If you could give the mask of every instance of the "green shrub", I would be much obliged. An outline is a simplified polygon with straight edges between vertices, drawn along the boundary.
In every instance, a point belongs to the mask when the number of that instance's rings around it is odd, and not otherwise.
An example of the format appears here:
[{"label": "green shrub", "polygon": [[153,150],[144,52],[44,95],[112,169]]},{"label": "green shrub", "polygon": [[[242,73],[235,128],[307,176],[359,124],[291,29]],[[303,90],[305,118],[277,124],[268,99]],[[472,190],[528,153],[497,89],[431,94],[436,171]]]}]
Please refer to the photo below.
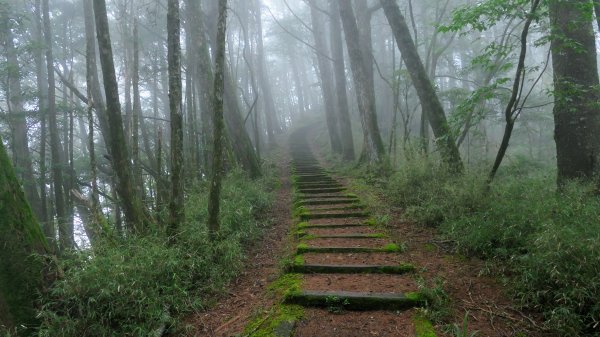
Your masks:
[{"label": "green shrub", "polygon": [[406,162],[390,179],[387,195],[397,204],[404,207],[407,218],[422,224],[439,226],[441,234],[453,240],[459,250],[465,253],[499,261],[509,268],[515,295],[526,306],[537,309],[544,313],[547,326],[565,336],[600,336],[600,236],[600,201],[594,184],[572,183],[557,193],[554,171],[539,168],[539,164],[519,158],[513,163],[508,165],[488,189],[485,184],[485,175],[478,172],[468,172],[461,176],[453,176],[432,161],[418,157]]},{"label": "green shrub", "polygon": [[56,281],[43,300],[44,305],[39,315],[43,322],[39,336],[151,336],[162,327],[177,328],[176,323],[181,314],[206,307],[210,301],[243,266],[243,245],[258,238],[263,226],[257,219],[270,204],[272,197],[266,190],[273,181],[268,178],[257,181],[250,181],[239,171],[228,176],[223,185],[221,217],[221,230],[218,242],[209,241],[205,221],[207,217],[207,199],[206,186],[195,186],[186,201],[186,223],[181,225],[181,232],[175,244],[169,245],[164,235],[160,233],[139,238],[134,236],[117,243],[107,243],[79,253],[72,258],[59,262],[64,275]]}]

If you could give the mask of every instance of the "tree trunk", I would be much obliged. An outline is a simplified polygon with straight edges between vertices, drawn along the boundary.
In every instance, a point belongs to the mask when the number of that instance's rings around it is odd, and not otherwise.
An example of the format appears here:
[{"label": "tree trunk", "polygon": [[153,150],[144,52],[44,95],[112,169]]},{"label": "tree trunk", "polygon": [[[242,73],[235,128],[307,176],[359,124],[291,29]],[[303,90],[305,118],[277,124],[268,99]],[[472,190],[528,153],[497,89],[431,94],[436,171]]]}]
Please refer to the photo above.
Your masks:
[{"label": "tree trunk", "polygon": [[364,144],[361,160],[371,164],[373,163],[380,164],[386,161],[385,150],[377,122],[376,109],[376,104],[373,90],[369,86],[368,76],[365,67],[364,57],[359,40],[359,33],[356,21],[350,0],[340,0],[340,14],[353,75],[359,110],[363,131]]},{"label": "tree trunk", "polygon": [[433,131],[443,159],[450,167],[454,171],[459,172],[463,170],[463,166],[461,158],[453,136],[450,132],[443,107],[427,74],[416,48],[405,20],[394,0],[380,0],[388,21],[392,28],[393,33],[420,100],[423,112],[426,114]]},{"label": "tree trunk", "polygon": [[48,81],[48,125],[50,137],[50,143],[52,163],[52,174],[54,190],[54,201],[56,212],[57,222],[59,226],[59,233],[60,249],[63,250],[72,248],[74,244],[74,237],[66,231],[67,214],[64,189],[63,164],[62,160],[56,108],[56,92],[54,74],[54,60],[52,48],[52,43],[53,39],[49,14],[49,7],[48,0],[42,0],[43,23],[46,48],[46,62]]},{"label": "tree trunk", "polygon": [[14,162],[17,174],[23,185],[27,199],[30,203],[38,219],[42,219],[43,216],[40,199],[35,182],[32,159],[28,143],[28,130],[26,120],[26,114],[23,106],[21,81],[18,57],[17,51],[15,47],[9,18],[5,15],[8,11],[0,10],[0,34],[3,38],[3,44],[5,49],[7,62],[10,66],[6,71],[8,85],[7,86],[7,99],[10,124],[12,131]]},{"label": "tree trunk", "polygon": [[183,171],[183,120],[181,107],[182,101],[181,64],[180,27],[179,0],[168,0],[168,6],[167,23],[168,45],[169,98],[170,108],[171,147],[171,186],[170,217],[167,230],[169,237],[172,238],[176,235],[180,224],[184,222],[184,194]]},{"label": "tree trunk", "polygon": [[0,326],[11,328],[23,326],[27,327],[26,334],[32,334],[38,323],[36,316],[36,303],[43,280],[43,265],[39,259],[32,259],[31,255],[35,253],[44,253],[47,249],[47,244],[41,229],[32,212],[18,181],[3,144],[0,139],[0,215],[0,271],[0,322]]},{"label": "tree trunk", "polygon": [[[269,146],[273,146],[275,143],[274,135],[275,131],[280,131],[278,126],[277,117],[277,112],[272,94],[271,86],[267,70],[264,52],[262,23],[261,12],[261,0],[254,0],[255,5],[254,10],[255,11],[257,42],[256,49],[257,67],[258,79],[262,93],[262,97],[265,104],[265,117],[267,132],[267,141]],[[258,148],[259,144],[256,145]]]},{"label": "tree trunk", "polygon": [[310,0],[310,6],[312,27],[312,31],[315,43],[315,47],[317,51],[317,58],[322,92],[327,125],[332,151],[337,154],[342,154],[342,146],[339,133],[338,120],[336,115],[335,94],[331,62],[326,56],[328,52],[327,44],[323,22],[323,15],[318,8],[315,0]]},{"label": "tree trunk", "polygon": [[110,127],[110,139],[104,139],[110,148],[112,165],[117,179],[117,192],[122,203],[126,219],[132,230],[138,233],[145,231],[150,225],[150,220],[144,209],[138,194],[132,183],[132,172],[129,154],[127,150],[119,100],[118,85],[115,72],[105,0],[93,0],[98,44],[100,51],[100,58],[104,82],[107,106],[107,116]]},{"label": "tree trunk", "polygon": [[554,74],[554,106],[555,138],[557,153],[558,181],[559,185],[571,179],[590,179],[600,173],[600,112],[598,105],[600,94],[598,90],[599,82],[591,7],[587,6],[589,2],[584,0],[569,1],[561,0],[551,0],[550,5],[550,17],[552,32],[551,49]]},{"label": "tree trunk", "polygon": [[213,240],[219,230],[220,225],[219,220],[220,202],[221,182],[223,174],[223,135],[224,125],[223,110],[225,51],[226,28],[227,0],[219,0],[217,34],[215,45],[216,49],[215,54],[215,69],[213,105],[213,123],[214,127],[213,134],[213,161],[209,194],[208,213],[208,226],[210,235]]},{"label": "tree trunk", "polygon": [[347,87],[343,50],[342,31],[339,13],[339,5],[337,0],[330,0],[330,11],[331,17],[330,24],[331,44],[332,58],[334,59],[333,68],[334,72],[338,111],[340,138],[342,149],[343,159],[349,161],[354,160],[355,156],[354,144],[351,123],[346,87]]}]

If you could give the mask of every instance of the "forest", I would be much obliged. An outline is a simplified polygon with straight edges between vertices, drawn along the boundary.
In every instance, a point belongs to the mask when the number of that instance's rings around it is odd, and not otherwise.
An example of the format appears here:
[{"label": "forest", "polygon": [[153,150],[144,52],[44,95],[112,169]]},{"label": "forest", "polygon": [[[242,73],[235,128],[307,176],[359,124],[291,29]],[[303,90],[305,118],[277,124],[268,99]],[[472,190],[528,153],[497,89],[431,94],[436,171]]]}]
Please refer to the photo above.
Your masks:
[{"label": "forest", "polygon": [[598,64],[600,45],[600,0],[0,0],[0,337],[143,336],[358,336],[470,337],[475,336],[600,336],[600,82]]}]

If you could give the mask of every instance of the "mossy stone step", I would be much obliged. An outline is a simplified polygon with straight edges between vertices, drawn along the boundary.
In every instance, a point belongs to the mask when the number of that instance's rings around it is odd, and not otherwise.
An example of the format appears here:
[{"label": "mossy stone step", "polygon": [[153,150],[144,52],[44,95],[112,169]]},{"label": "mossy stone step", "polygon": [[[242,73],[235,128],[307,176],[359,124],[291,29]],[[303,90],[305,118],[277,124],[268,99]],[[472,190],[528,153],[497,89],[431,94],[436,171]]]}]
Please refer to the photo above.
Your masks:
[{"label": "mossy stone step", "polygon": [[325,183],[313,184],[307,184],[301,183],[295,184],[297,188],[301,190],[304,189],[313,189],[334,188],[341,188],[344,186],[336,182],[323,182]]},{"label": "mossy stone step", "polygon": [[334,187],[332,188],[301,188],[300,187],[299,192],[306,194],[317,194],[332,193],[341,192],[345,190],[345,188],[343,187]]},{"label": "mossy stone step", "polygon": [[352,265],[322,264],[292,264],[287,267],[287,271],[293,273],[302,273],[306,274],[311,273],[356,274],[403,274],[415,271],[415,266],[409,264],[391,265]]},{"label": "mossy stone step", "polygon": [[302,200],[297,202],[296,205],[301,206],[309,206],[330,205],[355,204],[359,203],[361,201],[357,198],[349,198],[345,199],[339,199],[317,200]]},{"label": "mossy stone step", "polygon": [[[334,206],[322,208],[309,208],[312,206],[319,206],[317,205],[313,205],[305,206],[306,209],[310,212],[321,212],[342,211],[356,211],[363,210],[367,207],[365,205],[358,203],[354,203],[356,204],[352,204],[345,206]],[[328,206],[330,205],[326,205],[324,206]]]},{"label": "mossy stone step", "polygon": [[369,216],[369,212],[356,212],[334,213],[313,213],[307,212],[309,213],[300,213],[300,220],[320,219],[335,218],[366,218]]},{"label": "mossy stone step", "polygon": [[401,310],[416,307],[424,304],[424,301],[419,292],[399,293],[376,293],[358,292],[336,291],[314,291],[306,290],[304,291],[292,292],[286,295],[284,302],[292,304],[296,304],[308,307],[340,307],[340,309],[360,311],[373,310]]},{"label": "mossy stone step", "polygon": [[312,228],[317,229],[321,228],[324,229],[338,228],[359,227],[369,227],[372,225],[362,223],[358,223],[338,224],[316,224],[302,223],[298,225],[298,229],[308,229]]},{"label": "mossy stone step", "polygon": [[321,195],[315,194],[313,195],[309,194],[305,194],[307,195],[302,195],[301,198],[305,200],[314,199],[335,199],[339,200],[343,199],[352,200],[358,200],[357,196],[341,195],[337,194],[333,195]]},{"label": "mossy stone step", "polygon": [[308,240],[309,239],[364,239],[385,238],[385,234],[380,233],[368,234],[357,233],[355,234],[352,233],[348,234],[339,234],[317,235],[311,235],[304,233],[305,234],[299,235],[301,239],[307,239],[307,238],[303,238],[308,236]]},{"label": "mossy stone step", "polygon": [[351,247],[353,246],[344,247],[340,246],[340,247],[331,246],[327,247],[319,247],[309,246],[305,244],[299,244],[297,247],[297,254],[312,253],[369,253],[373,252],[384,253],[396,253],[401,251],[401,248],[397,245],[393,244],[389,244],[385,246],[376,248],[368,247]]}]

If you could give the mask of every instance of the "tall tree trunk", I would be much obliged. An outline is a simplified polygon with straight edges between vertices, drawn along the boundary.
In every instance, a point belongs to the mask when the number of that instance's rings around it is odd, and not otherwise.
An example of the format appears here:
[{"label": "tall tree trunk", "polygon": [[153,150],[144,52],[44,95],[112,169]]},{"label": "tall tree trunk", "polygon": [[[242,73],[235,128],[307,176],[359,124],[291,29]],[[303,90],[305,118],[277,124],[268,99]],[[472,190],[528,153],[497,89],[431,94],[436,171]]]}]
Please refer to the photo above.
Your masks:
[{"label": "tall tree trunk", "polygon": [[331,45],[332,56],[334,60],[333,66],[334,72],[336,90],[339,124],[340,138],[343,155],[343,159],[349,161],[354,160],[355,154],[349,109],[346,87],[347,87],[343,50],[342,31],[339,13],[339,5],[337,0],[330,0],[330,11],[331,17],[330,23]]},{"label": "tall tree trunk", "polygon": [[[40,122],[40,143],[39,180],[38,182],[40,194],[41,218],[38,220],[42,222],[44,233],[50,245],[53,246],[55,234],[54,223],[49,221],[47,196],[46,189],[46,154],[47,132],[46,121],[48,89],[48,85],[46,71],[46,66],[44,60],[44,54],[42,49],[38,48],[34,55],[36,68],[36,82],[38,90],[38,106]],[[44,42],[42,26],[41,0],[35,0],[35,16],[34,35],[35,41],[42,46]]]},{"label": "tall tree trunk", "polygon": [[36,316],[36,303],[43,279],[43,265],[39,259],[32,259],[31,255],[35,253],[44,253],[47,249],[47,244],[43,234],[32,212],[18,181],[3,144],[0,139],[0,215],[0,267],[0,318],[0,326],[11,328],[25,326],[27,335],[32,334],[38,323]]},{"label": "tall tree trunk", "polygon": [[367,72],[365,68],[364,56],[360,45],[358,28],[350,0],[340,0],[339,4],[340,8],[340,14],[353,75],[359,110],[363,131],[364,144],[361,160],[370,163],[384,163],[386,159],[385,150],[377,122],[375,97],[372,88],[369,88],[369,82]]},{"label": "tall tree trunk", "polygon": [[[10,123],[12,131],[14,160],[17,175],[22,182],[27,198],[31,205],[37,218],[41,220],[43,216],[40,198],[36,187],[30,149],[28,143],[28,131],[22,97],[23,97],[18,57],[17,51],[14,44],[13,36],[8,15],[8,8],[0,8],[0,34],[3,38],[2,43],[5,49],[7,63],[13,66],[7,69],[7,99]],[[3,7],[8,6],[0,4]]]},{"label": "tall tree trunk", "polygon": [[328,51],[323,20],[324,22],[323,14],[318,10],[318,5],[315,0],[310,0],[310,6],[312,29],[316,50],[320,81],[323,97],[326,120],[332,151],[338,154],[342,154],[342,145],[340,139],[338,123],[338,119],[336,115],[335,91],[331,63],[327,56]]},{"label": "tall tree trunk", "polygon": [[224,84],[225,50],[227,5],[227,0],[219,0],[217,34],[215,45],[216,49],[215,54],[215,70],[214,87],[213,91],[214,95],[213,108],[214,113],[213,120],[214,127],[213,134],[213,162],[209,195],[208,212],[208,226],[211,237],[214,238],[218,232],[220,225],[219,220],[220,202],[221,182],[223,174],[223,135],[224,127],[223,108]]},{"label": "tall tree trunk", "polygon": [[139,191],[141,198],[144,198],[145,192],[140,159],[139,142],[139,129],[142,113],[140,93],[139,84],[140,80],[139,75],[139,43],[138,24],[137,15],[134,19],[133,38],[132,90],[133,90],[133,109],[132,132],[132,141],[133,177],[134,185]]},{"label": "tall tree trunk", "polygon": [[597,105],[600,98],[596,51],[591,9],[587,0],[566,1],[562,0],[551,0],[550,5],[550,17],[552,32],[551,49],[554,74],[554,106],[555,138],[557,153],[558,179],[560,185],[569,180],[582,178],[590,179],[600,173],[600,110]]},{"label": "tall tree trunk", "polygon": [[257,43],[256,47],[257,69],[258,77],[262,93],[262,97],[265,104],[265,117],[267,132],[267,141],[270,146],[274,145],[275,141],[274,136],[275,131],[280,131],[277,120],[277,112],[272,94],[271,86],[267,70],[263,43],[263,36],[261,12],[261,0],[254,0],[254,6],[256,25]]},{"label": "tall tree trunk", "polygon": [[104,139],[110,148],[112,165],[117,178],[117,192],[122,203],[126,219],[132,230],[139,233],[144,231],[150,226],[150,220],[144,209],[139,195],[133,185],[130,158],[126,145],[120,106],[118,88],[114,65],[105,0],[93,0],[98,44],[100,51],[100,58],[104,82],[107,106],[107,116],[110,127],[110,139]]},{"label": "tall tree trunk", "polygon": [[168,7],[167,21],[168,51],[169,92],[170,112],[171,142],[171,187],[170,216],[167,232],[170,237],[174,237],[177,233],[180,224],[184,222],[184,193],[183,170],[183,120],[181,108],[182,100],[181,65],[180,27],[179,0],[168,0]]},{"label": "tall tree trunk", "polygon": [[60,249],[63,250],[72,248],[74,244],[74,239],[67,229],[67,213],[65,201],[63,167],[59,134],[57,119],[56,104],[56,93],[54,73],[54,60],[52,48],[52,43],[53,39],[50,20],[48,0],[42,0],[42,6],[44,35],[46,47],[46,61],[48,81],[48,122],[52,163],[52,174],[54,190],[54,201],[59,231]]},{"label": "tall tree trunk", "polygon": [[461,158],[453,136],[450,131],[443,107],[438,97],[419,56],[408,27],[404,18],[398,7],[397,3],[393,0],[380,0],[389,23],[399,48],[420,100],[423,112],[426,114],[433,131],[443,159],[448,164],[452,170],[459,172],[463,170],[463,166]]}]

